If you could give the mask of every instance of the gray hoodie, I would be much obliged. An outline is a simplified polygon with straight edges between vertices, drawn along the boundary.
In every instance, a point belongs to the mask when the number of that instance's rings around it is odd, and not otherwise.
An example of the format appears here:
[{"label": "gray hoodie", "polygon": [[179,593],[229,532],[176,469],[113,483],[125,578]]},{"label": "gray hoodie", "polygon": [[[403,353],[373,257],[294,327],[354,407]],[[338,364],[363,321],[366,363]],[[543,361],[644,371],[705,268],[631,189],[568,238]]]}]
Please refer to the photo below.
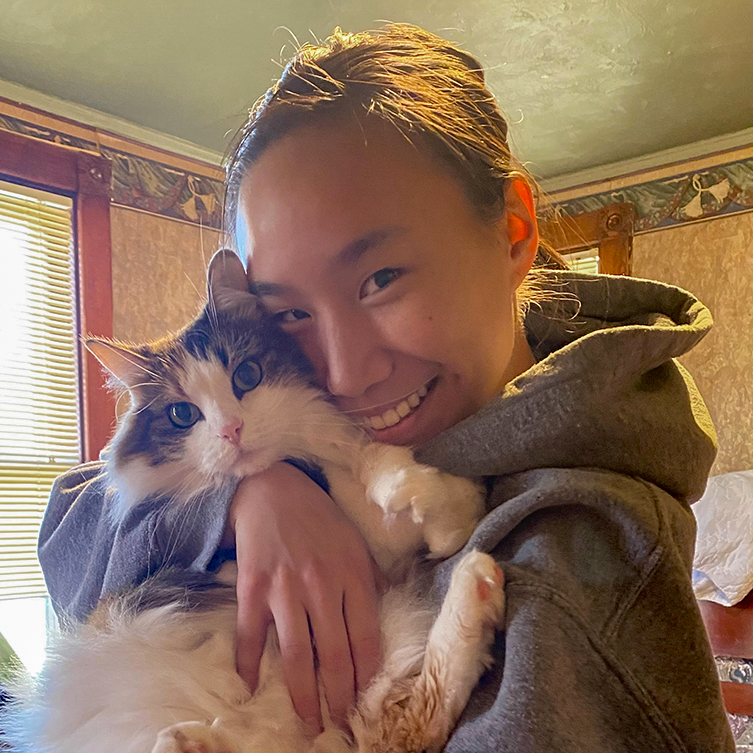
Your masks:
[{"label": "gray hoodie", "polygon": [[[713,663],[690,582],[695,526],[689,504],[702,494],[715,452],[715,435],[706,409],[690,377],[674,359],[691,349],[712,327],[709,311],[685,291],[648,281],[547,271],[546,286],[556,297],[533,307],[526,319],[526,332],[537,362],[483,409],[418,450],[417,459],[459,475],[485,478],[489,488],[488,513],[466,546],[492,552],[506,573],[507,622],[494,647],[495,664],[481,681],[446,749],[454,753],[480,751],[579,753],[734,750]],[[56,482],[40,536],[40,558],[57,612],[81,619],[104,593],[140,579],[164,564],[206,569],[215,557],[232,489],[198,501],[188,517],[155,499],[139,507],[118,527],[111,526],[106,511],[111,499],[102,481],[101,464],[93,463],[71,471]],[[423,572],[426,587],[440,602],[457,556]]]}]

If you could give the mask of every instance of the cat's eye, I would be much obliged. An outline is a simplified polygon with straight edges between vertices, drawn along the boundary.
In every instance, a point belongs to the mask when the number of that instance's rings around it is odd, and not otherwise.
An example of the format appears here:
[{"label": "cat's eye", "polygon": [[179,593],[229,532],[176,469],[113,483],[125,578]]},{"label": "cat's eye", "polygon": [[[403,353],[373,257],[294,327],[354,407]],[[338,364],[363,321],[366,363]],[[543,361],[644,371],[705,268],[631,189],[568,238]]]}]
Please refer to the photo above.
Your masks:
[{"label": "cat's eye", "polygon": [[170,421],[178,428],[184,429],[193,426],[203,416],[197,406],[188,402],[178,402],[167,406],[167,414]]},{"label": "cat's eye", "polygon": [[234,371],[232,379],[234,387],[241,392],[247,392],[254,389],[261,382],[262,376],[262,371],[260,366],[256,361],[249,359],[240,364]]},{"label": "cat's eye", "polygon": [[379,270],[366,279],[360,289],[359,297],[362,299],[387,287],[404,274],[404,270],[397,268],[391,268],[387,267]]}]

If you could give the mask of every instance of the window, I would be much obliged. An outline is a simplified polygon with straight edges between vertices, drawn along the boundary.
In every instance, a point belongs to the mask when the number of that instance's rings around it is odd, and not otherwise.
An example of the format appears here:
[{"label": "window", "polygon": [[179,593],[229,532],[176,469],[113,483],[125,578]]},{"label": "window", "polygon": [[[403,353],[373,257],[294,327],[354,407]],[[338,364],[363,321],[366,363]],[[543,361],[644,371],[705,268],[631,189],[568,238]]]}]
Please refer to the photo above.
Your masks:
[{"label": "window", "polygon": [[599,272],[599,253],[598,249],[588,249],[586,250],[569,253],[565,257],[571,270],[582,273],[595,274]]},{"label": "window", "polygon": [[96,459],[110,432],[114,418],[114,400],[102,387],[104,378],[95,359],[81,352],[77,337],[83,332],[102,337],[112,337],[112,299],[109,210],[110,164],[103,156],[0,129],[0,182],[0,213],[0,253],[3,265],[0,280],[0,452],[0,678],[3,674],[2,658],[16,653],[32,672],[40,668],[46,637],[56,626],[36,560],[36,537],[53,477],[80,460]]},{"label": "window", "polygon": [[72,266],[72,200],[66,197],[0,182],[0,353],[0,558],[0,629],[24,662],[35,665],[44,642],[44,621],[29,619],[34,614],[44,615],[46,590],[35,552],[38,531],[51,486],[57,476],[80,461],[80,448]]}]

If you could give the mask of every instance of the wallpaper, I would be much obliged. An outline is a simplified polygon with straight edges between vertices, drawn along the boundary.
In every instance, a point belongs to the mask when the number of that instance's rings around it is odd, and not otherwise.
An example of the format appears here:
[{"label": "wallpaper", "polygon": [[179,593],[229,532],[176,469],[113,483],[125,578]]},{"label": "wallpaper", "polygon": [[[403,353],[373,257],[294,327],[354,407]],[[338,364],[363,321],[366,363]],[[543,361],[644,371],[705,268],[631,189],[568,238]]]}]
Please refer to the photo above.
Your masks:
[{"label": "wallpaper", "polygon": [[633,275],[678,285],[691,292],[709,307],[715,320],[714,329],[695,349],[681,359],[694,377],[714,419],[719,439],[719,452],[712,475],[753,468],[753,211],[636,236],[634,240]]},{"label": "wallpaper", "polygon": [[118,206],[111,207],[114,338],[138,342],[158,338],[185,325],[198,311],[204,296],[206,265],[219,244],[220,233],[214,230]]}]

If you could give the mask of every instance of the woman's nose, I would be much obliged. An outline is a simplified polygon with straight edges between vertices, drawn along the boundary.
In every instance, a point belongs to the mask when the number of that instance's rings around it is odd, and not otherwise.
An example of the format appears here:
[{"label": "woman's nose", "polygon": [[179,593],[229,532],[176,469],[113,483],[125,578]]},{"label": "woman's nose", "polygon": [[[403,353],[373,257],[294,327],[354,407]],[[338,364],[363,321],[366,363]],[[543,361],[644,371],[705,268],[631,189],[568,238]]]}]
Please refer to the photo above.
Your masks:
[{"label": "woman's nose", "polygon": [[367,317],[353,317],[341,315],[321,328],[319,335],[320,359],[319,370],[324,372],[319,374],[320,381],[332,395],[353,398],[363,395],[369,387],[388,378],[392,370],[392,362],[387,349],[382,346],[378,332],[370,323]]}]

